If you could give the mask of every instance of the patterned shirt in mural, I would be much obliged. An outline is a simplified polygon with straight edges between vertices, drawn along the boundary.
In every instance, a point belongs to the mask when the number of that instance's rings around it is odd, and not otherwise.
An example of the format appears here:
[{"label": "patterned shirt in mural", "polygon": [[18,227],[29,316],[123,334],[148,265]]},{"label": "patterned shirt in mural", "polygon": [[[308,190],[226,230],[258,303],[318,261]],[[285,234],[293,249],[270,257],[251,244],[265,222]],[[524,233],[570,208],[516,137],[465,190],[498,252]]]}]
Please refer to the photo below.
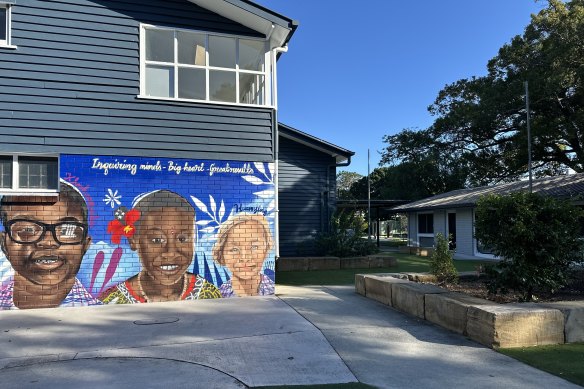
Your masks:
[{"label": "patterned shirt in mural", "polygon": [[[125,304],[146,303],[146,300],[135,292],[130,285],[129,281],[126,281],[108,289],[98,297],[105,304]],[[190,283],[185,293],[181,296],[181,300],[192,300],[205,299],[222,298],[221,294],[216,286],[209,282],[199,275],[193,275],[190,279]]]},{"label": "patterned shirt in mural", "polygon": [[[261,280],[258,289],[258,295],[262,296],[271,295],[275,295],[275,284],[273,280],[265,274],[261,273]],[[231,280],[228,280],[221,285],[219,289],[223,298],[235,297],[237,296],[233,290]]]},{"label": "patterned shirt in mural", "polygon": [[[101,305],[102,303],[91,295],[85,288],[77,278],[71,290],[58,307],[73,307],[86,306]],[[14,305],[13,298],[14,282],[12,281],[9,285],[0,292],[0,310],[4,310],[19,309]]]}]

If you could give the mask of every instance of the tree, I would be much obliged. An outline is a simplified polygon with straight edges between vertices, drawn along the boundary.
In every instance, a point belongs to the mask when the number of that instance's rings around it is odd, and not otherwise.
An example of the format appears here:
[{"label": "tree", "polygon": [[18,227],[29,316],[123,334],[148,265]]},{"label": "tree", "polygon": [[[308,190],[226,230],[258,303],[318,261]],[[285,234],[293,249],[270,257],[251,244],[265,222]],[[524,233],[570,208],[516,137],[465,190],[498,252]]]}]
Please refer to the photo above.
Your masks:
[{"label": "tree", "polygon": [[560,174],[572,169],[578,172],[584,172],[584,0],[574,0],[565,3],[559,0],[549,0],[547,7],[532,18],[523,35],[514,37],[509,44],[504,45],[488,64],[486,76],[459,80],[441,90],[428,111],[437,118],[430,127],[420,131],[404,130],[397,134],[383,137],[387,145],[382,156],[382,163],[391,165],[422,160],[434,160],[440,170],[467,170],[467,186],[513,180],[527,173],[527,141],[524,81],[529,83],[534,172],[538,176]]},{"label": "tree", "polygon": [[377,246],[373,243],[361,238],[362,234],[368,228],[361,212],[355,211],[348,211],[342,210],[333,216],[330,223],[331,227],[328,232],[319,233],[316,237],[315,242],[316,251],[321,255],[328,255],[340,257],[361,256],[369,255],[378,252]]},{"label": "tree", "polygon": [[337,172],[336,181],[338,195],[338,199],[348,200],[353,199],[350,193],[350,189],[353,184],[358,181],[363,177],[361,174],[354,172],[343,171],[338,173]]},{"label": "tree", "polygon": [[476,238],[502,260],[488,272],[494,279],[490,285],[493,292],[513,289],[523,293],[524,300],[528,301],[532,299],[536,290],[551,292],[557,291],[566,284],[569,266],[572,261],[580,260],[582,255],[582,244],[579,238],[580,232],[580,220],[584,215],[581,209],[574,206],[567,202],[535,194],[521,192],[505,196],[491,195],[480,199],[477,205],[475,227]]},{"label": "tree", "polygon": [[[370,176],[371,184],[371,199],[398,200],[410,200],[412,201],[464,187],[465,175],[457,173],[453,174],[447,173],[439,169],[438,165],[430,161],[422,161],[418,162],[410,162],[388,167],[382,167],[374,169]],[[366,199],[368,187],[367,177],[360,178],[360,180],[353,184],[350,190],[350,197],[358,199]]]},{"label": "tree", "polygon": [[436,276],[437,280],[441,283],[458,283],[458,272],[454,265],[453,256],[449,249],[448,239],[442,234],[439,232],[436,236],[436,243],[434,251],[430,258],[430,273]]}]

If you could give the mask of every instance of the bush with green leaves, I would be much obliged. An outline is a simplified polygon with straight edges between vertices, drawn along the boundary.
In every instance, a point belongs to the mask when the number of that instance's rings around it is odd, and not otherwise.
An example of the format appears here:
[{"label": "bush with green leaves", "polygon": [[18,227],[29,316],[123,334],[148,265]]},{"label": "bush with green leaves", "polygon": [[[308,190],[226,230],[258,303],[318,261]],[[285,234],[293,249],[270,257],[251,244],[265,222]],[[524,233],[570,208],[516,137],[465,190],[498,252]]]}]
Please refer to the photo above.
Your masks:
[{"label": "bush with green leaves", "polygon": [[566,201],[557,200],[547,196],[522,192],[505,196],[491,195],[481,198],[477,204],[475,229],[476,237],[482,245],[489,248],[501,261],[487,269],[487,273],[490,277],[489,287],[492,293],[506,293],[510,288],[521,293],[524,301],[536,300],[535,292],[553,293],[567,284],[570,264],[582,259],[582,243],[580,239],[580,221],[584,215],[581,209]]},{"label": "bush with green leaves", "polygon": [[355,211],[351,212],[341,211],[331,219],[329,232],[321,233],[316,236],[315,244],[318,254],[341,257],[364,256],[376,253],[378,250],[375,244],[366,240],[361,237],[365,230],[366,224],[362,215]]},{"label": "bush with green leaves", "polygon": [[449,250],[449,246],[448,241],[443,234],[439,233],[436,236],[436,242],[434,251],[430,258],[430,273],[436,276],[437,280],[441,283],[454,283],[458,282],[458,272],[454,265],[452,253]]}]

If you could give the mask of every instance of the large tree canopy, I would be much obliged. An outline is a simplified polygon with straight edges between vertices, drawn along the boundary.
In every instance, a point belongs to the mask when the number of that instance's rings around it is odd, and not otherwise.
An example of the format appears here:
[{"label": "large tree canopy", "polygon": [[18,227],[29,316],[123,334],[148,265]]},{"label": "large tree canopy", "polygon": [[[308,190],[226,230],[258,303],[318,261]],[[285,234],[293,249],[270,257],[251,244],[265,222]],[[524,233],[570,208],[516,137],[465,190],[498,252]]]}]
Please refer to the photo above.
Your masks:
[{"label": "large tree canopy", "polygon": [[428,110],[437,118],[429,128],[419,131],[406,129],[397,134],[383,137],[387,145],[383,152],[381,164],[397,165],[404,162],[436,161],[439,171],[457,173],[466,172],[466,186],[513,180],[525,174],[528,168],[526,111],[525,106],[525,80],[529,83],[531,131],[533,148],[532,156],[535,175],[541,176],[564,173],[569,169],[584,173],[584,0],[574,0],[565,3],[559,0],[549,0],[546,8],[532,18],[523,35],[514,38],[500,49],[498,55],[489,61],[487,76],[460,80],[444,87]]},{"label": "large tree canopy", "polygon": [[[462,188],[465,179],[464,175],[451,172],[440,171],[437,164],[429,160],[415,163],[403,163],[396,166],[376,168],[370,173],[371,199],[390,200],[416,200],[452,190]],[[367,177],[363,177],[352,185],[348,193],[347,199],[367,199],[368,184]]]},{"label": "large tree canopy", "polygon": [[353,199],[350,193],[350,189],[353,184],[358,181],[363,177],[361,174],[355,172],[343,171],[338,173],[337,174],[336,181],[338,196],[339,199]]}]

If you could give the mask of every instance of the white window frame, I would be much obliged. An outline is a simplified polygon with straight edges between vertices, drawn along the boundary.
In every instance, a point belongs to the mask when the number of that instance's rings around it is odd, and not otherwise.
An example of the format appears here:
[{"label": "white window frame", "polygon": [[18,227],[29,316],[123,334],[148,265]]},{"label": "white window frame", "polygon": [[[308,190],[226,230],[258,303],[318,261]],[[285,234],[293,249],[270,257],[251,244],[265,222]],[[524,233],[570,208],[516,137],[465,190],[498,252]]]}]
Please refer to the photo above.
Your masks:
[{"label": "white window frame", "polygon": [[[273,83],[275,82],[272,72],[272,57],[271,52],[268,48],[268,40],[252,37],[231,35],[198,30],[163,27],[149,24],[140,24],[140,93],[137,97],[142,99],[191,102],[262,108],[275,108],[275,100]],[[163,30],[178,31],[205,35],[206,47],[205,65],[178,64],[178,45],[175,33],[174,48],[174,93],[175,97],[167,97],[149,96],[145,94],[146,86],[146,64],[153,65],[170,66],[169,62],[146,61],[146,28]],[[205,69],[206,77],[206,99],[202,100],[179,98],[178,81],[178,68],[190,68]],[[228,68],[214,67],[209,65],[209,54],[208,49],[210,36],[226,37],[231,38],[236,40],[236,65],[234,69]],[[215,101],[210,99],[209,90],[210,71],[223,71],[235,74],[236,82],[236,102]],[[264,64],[264,71],[256,71],[244,70],[239,68],[239,39],[250,40],[256,40],[265,43]],[[248,104],[239,102],[240,94],[240,74],[247,74],[260,75],[264,77],[264,89],[263,104]]]},{"label": "white window frame", "polygon": [[[435,244],[435,216],[434,212],[417,212],[416,215],[417,238],[417,242],[419,247],[424,247],[426,246],[421,246],[421,242],[420,237],[427,238],[433,238]],[[420,230],[419,215],[432,215],[432,233],[421,233]]]},{"label": "white window frame", "polygon": [[7,27],[6,32],[6,40],[0,40],[0,49],[16,49],[17,47],[13,45],[11,41],[12,23],[12,10],[13,4],[5,2],[0,0],[0,8],[6,9],[6,19],[7,17],[6,24]]},{"label": "white window frame", "polygon": [[[42,196],[53,196],[59,193],[60,189],[60,179],[59,175],[60,169],[60,158],[58,154],[30,154],[20,153],[16,154],[10,153],[0,153],[0,156],[7,157],[12,157],[12,188],[0,188],[0,195],[8,195],[15,196],[21,195],[25,196],[29,195]],[[57,161],[57,188],[55,189],[20,188],[19,177],[20,179],[19,157],[55,158]]]},{"label": "white window frame", "polygon": [[485,253],[479,251],[478,244],[478,239],[476,238],[475,231],[475,227],[476,213],[474,209],[473,208],[472,217],[473,223],[472,227],[473,235],[473,246],[474,256],[477,257],[487,259],[499,259],[499,257],[493,254]]}]

